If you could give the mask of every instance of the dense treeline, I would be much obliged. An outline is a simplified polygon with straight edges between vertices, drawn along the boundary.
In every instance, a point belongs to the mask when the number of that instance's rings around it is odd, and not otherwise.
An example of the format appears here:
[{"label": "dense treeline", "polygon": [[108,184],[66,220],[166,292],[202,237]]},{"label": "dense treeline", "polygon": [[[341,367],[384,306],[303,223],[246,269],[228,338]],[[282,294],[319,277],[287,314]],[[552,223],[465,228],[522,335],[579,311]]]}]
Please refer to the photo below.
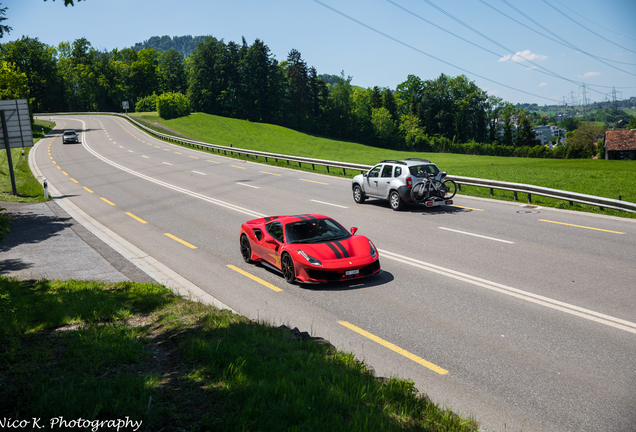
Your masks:
[{"label": "dense treeline", "polygon": [[[292,49],[285,60],[278,62],[264,43],[257,39],[253,44],[228,42],[209,36],[201,40],[189,36],[175,39],[153,37],[140,46],[107,52],[98,51],[84,38],[60,44],[57,49],[29,37],[0,45],[0,59],[11,72],[25,74],[33,112],[88,111],[122,111],[122,101],[128,101],[132,111],[161,111],[171,118],[193,111],[280,125],[303,131],[387,148],[513,156],[562,157],[576,154],[562,149],[555,151],[538,145],[533,130],[532,119],[525,111],[486,93],[464,76],[451,77],[443,74],[427,81],[412,74],[394,90],[387,88],[363,88],[352,86],[350,77],[318,74],[315,68],[307,65],[299,51]],[[186,47],[190,55],[184,59]]]}]

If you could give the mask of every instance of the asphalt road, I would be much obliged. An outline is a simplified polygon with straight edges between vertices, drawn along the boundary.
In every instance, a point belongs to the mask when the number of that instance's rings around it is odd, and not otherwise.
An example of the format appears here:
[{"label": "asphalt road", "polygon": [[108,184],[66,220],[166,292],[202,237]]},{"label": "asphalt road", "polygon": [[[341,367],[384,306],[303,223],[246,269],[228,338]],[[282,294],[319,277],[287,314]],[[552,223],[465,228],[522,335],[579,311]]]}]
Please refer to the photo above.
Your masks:
[{"label": "asphalt road", "polygon": [[[397,214],[386,203],[370,200],[364,206],[353,203],[349,180],[245,162],[175,146],[153,139],[121,119],[105,116],[56,117],[58,128],[36,146],[33,161],[56,193],[56,203],[76,210],[100,231],[100,236],[121,252],[136,251],[131,260],[141,266],[151,261],[160,281],[202,292],[219,305],[228,307],[251,318],[276,325],[286,324],[325,338],[373,366],[378,376],[400,376],[414,380],[416,387],[437,402],[465,415],[474,415],[486,430],[563,431],[636,431],[636,267],[636,221],[460,196],[455,197],[456,206],[429,210],[415,206]],[[287,285],[281,276],[265,268],[243,263],[237,246],[240,223],[263,215],[324,213],[372,239],[380,251],[384,274],[358,282],[313,286]],[[80,131],[81,144],[61,144],[60,132],[67,127]]]}]

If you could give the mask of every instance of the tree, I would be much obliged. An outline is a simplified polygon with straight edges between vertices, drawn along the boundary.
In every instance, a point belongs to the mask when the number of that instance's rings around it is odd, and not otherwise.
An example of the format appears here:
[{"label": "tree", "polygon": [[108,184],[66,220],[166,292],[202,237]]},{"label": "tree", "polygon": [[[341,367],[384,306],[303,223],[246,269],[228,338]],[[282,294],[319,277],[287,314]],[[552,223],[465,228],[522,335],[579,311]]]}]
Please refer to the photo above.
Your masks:
[{"label": "tree", "polygon": [[302,60],[300,52],[294,49],[289,52],[287,59],[287,65],[286,70],[288,82],[288,95],[289,93],[291,127],[303,129],[306,125],[310,104],[308,71],[306,62]]},{"label": "tree", "polygon": [[238,68],[240,79],[240,96],[242,108],[242,116],[251,121],[262,121],[269,116],[269,97],[270,75],[272,71],[271,67],[270,49],[261,41],[257,38],[254,43],[247,49],[244,56],[240,59]]},{"label": "tree", "polygon": [[191,111],[188,99],[183,95],[179,93],[165,93],[158,96],[156,101],[157,111],[160,117],[167,120],[184,116],[189,115]]},{"label": "tree", "polygon": [[396,132],[397,128],[391,114],[388,109],[381,107],[382,108],[372,109],[372,114],[371,119],[375,135],[382,147],[392,147],[394,135]]},{"label": "tree", "polygon": [[15,64],[0,60],[0,100],[23,99],[28,99],[29,97],[28,80],[25,74],[18,70]]},{"label": "tree", "polygon": [[[12,28],[6,25],[2,24],[0,24],[0,37],[1,39],[3,37],[4,33],[8,33],[7,34],[11,32]],[[4,17],[5,13],[8,8],[6,7],[4,8],[0,8],[0,23],[1,23],[7,19],[8,18]]]},{"label": "tree", "polygon": [[582,122],[579,128],[568,137],[566,147],[566,158],[588,158],[595,154],[595,141],[603,135],[605,128],[596,124],[593,122]]},{"label": "tree", "polygon": [[426,138],[425,129],[420,126],[420,119],[415,115],[410,113],[403,116],[399,129],[403,136],[408,149],[412,151],[424,151],[429,150],[426,146]]},{"label": "tree", "polygon": [[36,38],[23,37],[20,39],[0,45],[0,59],[15,64],[18,70],[27,76],[30,96],[33,100],[31,107],[34,112],[53,112],[62,107],[62,86],[58,74],[57,62],[55,54],[55,49],[41,42]]},{"label": "tree", "polygon": [[172,49],[158,53],[158,72],[159,91],[162,93],[170,92],[185,93],[187,89],[187,75],[184,61],[182,56],[176,49]]},{"label": "tree", "polygon": [[582,122],[578,119],[574,117],[566,117],[561,123],[561,127],[565,129],[569,132],[573,131],[577,129],[581,123]]},{"label": "tree", "polygon": [[540,143],[536,140],[536,134],[533,127],[532,123],[529,117],[526,113],[522,107],[518,114],[518,124],[516,136],[516,146],[524,146],[533,147]]}]

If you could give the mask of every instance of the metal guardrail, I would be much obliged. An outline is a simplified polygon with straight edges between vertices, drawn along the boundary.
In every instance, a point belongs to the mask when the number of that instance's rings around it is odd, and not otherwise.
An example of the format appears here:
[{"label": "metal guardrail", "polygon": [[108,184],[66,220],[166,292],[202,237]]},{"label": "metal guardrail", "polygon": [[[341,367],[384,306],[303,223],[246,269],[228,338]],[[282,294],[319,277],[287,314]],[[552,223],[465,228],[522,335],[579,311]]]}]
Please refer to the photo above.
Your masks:
[{"label": "metal guardrail", "polygon": [[[345,176],[347,169],[356,171],[365,172],[374,166],[308,158],[250,150],[224,146],[187,139],[161,133],[149,128],[126,115],[118,113],[99,113],[73,112],[71,113],[58,113],[34,114],[34,116],[73,115],[112,115],[124,118],[139,128],[152,135],[171,142],[180,143],[202,149],[209,149],[219,153],[252,156],[257,160],[261,156],[266,162],[270,159],[277,161],[282,161],[298,163],[299,168],[304,164],[311,165],[314,170],[316,165],[325,167],[329,173],[331,168],[342,169]],[[514,192],[515,201],[518,193],[527,194],[528,202],[532,202],[532,195],[568,201],[571,206],[574,202],[587,205],[596,206],[602,209],[606,208],[631,212],[636,212],[636,203],[560,190],[531,185],[450,175],[446,177],[455,181],[461,189],[461,185],[489,188],[492,196],[494,189]]]}]

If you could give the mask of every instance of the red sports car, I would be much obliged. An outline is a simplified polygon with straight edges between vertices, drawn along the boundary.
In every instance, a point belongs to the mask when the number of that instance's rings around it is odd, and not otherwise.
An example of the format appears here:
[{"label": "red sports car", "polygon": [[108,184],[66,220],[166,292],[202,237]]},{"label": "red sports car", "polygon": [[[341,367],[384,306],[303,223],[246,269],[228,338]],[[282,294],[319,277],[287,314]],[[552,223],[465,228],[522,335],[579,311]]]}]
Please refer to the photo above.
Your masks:
[{"label": "red sports car", "polygon": [[351,228],[351,233],[333,219],[322,215],[306,214],[302,215],[265,217],[249,221],[241,225],[240,242],[240,251],[246,263],[259,262],[281,272],[288,283],[300,282],[305,283],[321,283],[350,280],[381,273],[378,250],[366,236],[355,235],[357,228]]}]

